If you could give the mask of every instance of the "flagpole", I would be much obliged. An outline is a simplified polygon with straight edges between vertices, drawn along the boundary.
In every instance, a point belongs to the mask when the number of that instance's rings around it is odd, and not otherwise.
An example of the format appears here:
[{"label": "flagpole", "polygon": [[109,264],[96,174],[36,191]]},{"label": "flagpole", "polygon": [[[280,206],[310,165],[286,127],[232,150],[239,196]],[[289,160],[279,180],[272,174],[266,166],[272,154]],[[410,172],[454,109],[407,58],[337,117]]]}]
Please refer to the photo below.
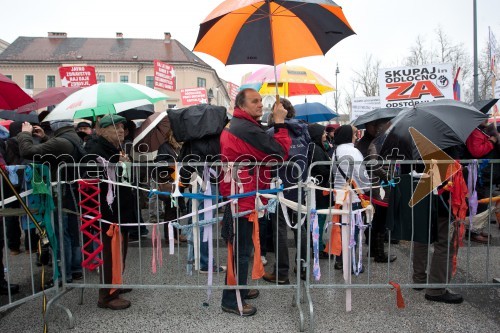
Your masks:
[{"label": "flagpole", "polygon": [[477,1],[473,0],[473,36],[474,42],[473,40],[474,48],[474,72],[473,76],[474,80],[474,102],[477,102],[479,100],[478,85],[478,60],[477,39]]}]

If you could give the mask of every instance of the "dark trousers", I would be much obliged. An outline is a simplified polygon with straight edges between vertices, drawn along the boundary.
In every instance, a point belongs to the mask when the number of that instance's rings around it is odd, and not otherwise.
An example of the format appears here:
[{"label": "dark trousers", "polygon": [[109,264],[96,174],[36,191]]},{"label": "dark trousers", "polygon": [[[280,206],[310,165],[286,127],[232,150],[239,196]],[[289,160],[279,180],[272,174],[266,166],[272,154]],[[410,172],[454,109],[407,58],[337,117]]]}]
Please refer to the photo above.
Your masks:
[{"label": "dark trousers", "polygon": [[[102,256],[103,260],[102,271],[103,271],[101,276],[103,284],[112,284],[112,279],[113,275],[112,268],[112,261],[113,257],[111,245],[112,237],[107,236],[106,234],[110,227],[110,225],[106,223],[101,223],[101,236],[103,245]],[[120,231],[123,240],[121,245],[122,255],[122,272],[125,268],[125,261],[128,249],[128,237],[129,237],[127,228],[123,228]],[[119,294],[117,290],[112,294],[110,294],[111,288],[99,288],[99,301],[105,303],[110,301],[113,299],[118,298]]]},{"label": "dark trousers", "polygon": [[[253,227],[253,223],[250,223],[247,218],[240,217],[235,224],[235,244],[233,244],[234,265],[237,275],[237,282],[239,286],[247,285],[249,262],[250,255],[253,248],[252,235]],[[227,290],[223,290],[222,302],[222,306],[232,308],[237,308],[236,290]],[[248,292],[248,289],[241,289],[240,292],[243,305],[245,305],[244,298]],[[227,283],[227,274],[226,276],[226,285]]]},{"label": "dark trousers", "polygon": [[[437,222],[437,238],[433,245],[434,245],[434,252],[431,257],[431,263],[429,273],[429,283],[446,283],[450,281],[452,272],[451,259],[454,254],[454,250],[448,239],[449,229],[448,217],[438,217]],[[427,258],[428,244],[416,242],[414,242],[413,272],[413,279],[414,283],[427,283],[427,274],[426,270],[428,265]],[[436,289],[427,289],[425,293],[431,296],[436,296],[444,294],[446,290],[445,288],[440,288]],[[448,255],[448,248],[449,250],[449,258]]]},{"label": "dark trousers", "polygon": [[[278,276],[281,279],[287,279],[289,275],[290,264],[288,246],[288,227],[281,208],[278,204],[277,210],[277,214],[270,214],[272,226],[274,247],[277,260]],[[301,228],[301,260],[306,261],[307,247],[306,239],[307,235],[304,224]],[[299,222],[297,213],[291,209],[287,208],[290,224],[295,225]],[[295,243],[297,244],[297,236],[298,234],[297,229],[293,229]],[[276,274],[276,265],[274,268]]]},{"label": "dark trousers", "polygon": [[[0,282],[4,281],[5,280],[5,276],[3,260],[3,252],[5,243],[4,240],[4,227],[3,223],[0,223]],[[1,222],[1,218],[0,220]]]}]

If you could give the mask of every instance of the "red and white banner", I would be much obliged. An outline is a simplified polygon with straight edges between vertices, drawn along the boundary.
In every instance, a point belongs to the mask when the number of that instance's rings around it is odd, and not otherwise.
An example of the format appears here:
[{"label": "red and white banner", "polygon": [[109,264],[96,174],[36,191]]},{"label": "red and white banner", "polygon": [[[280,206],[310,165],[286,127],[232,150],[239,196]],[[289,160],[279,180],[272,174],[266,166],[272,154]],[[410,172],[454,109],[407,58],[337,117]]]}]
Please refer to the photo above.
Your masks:
[{"label": "red and white banner", "polygon": [[239,86],[230,82],[228,82],[228,88],[227,86],[229,96],[231,101],[234,101],[239,91]]},{"label": "red and white banner", "polygon": [[175,91],[176,89],[176,80],[174,67],[158,60],[154,60],[154,88],[159,88],[164,90]]},{"label": "red and white banner", "polygon": [[381,107],[409,107],[419,103],[442,99],[454,99],[453,89],[454,75],[452,68],[452,64],[431,64],[419,66],[379,69],[378,77],[379,85]]},{"label": "red and white banner", "polygon": [[185,106],[195,105],[205,103],[207,103],[207,92],[205,88],[201,87],[199,88],[191,88],[181,89],[181,94],[182,104]]},{"label": "red and white banner", "polygon": [[59,72],[62,86],[67,87],[87,87],[93,85],[97,83],[95,69],[93,66],[68,66],[64,67],[59,67]]}]

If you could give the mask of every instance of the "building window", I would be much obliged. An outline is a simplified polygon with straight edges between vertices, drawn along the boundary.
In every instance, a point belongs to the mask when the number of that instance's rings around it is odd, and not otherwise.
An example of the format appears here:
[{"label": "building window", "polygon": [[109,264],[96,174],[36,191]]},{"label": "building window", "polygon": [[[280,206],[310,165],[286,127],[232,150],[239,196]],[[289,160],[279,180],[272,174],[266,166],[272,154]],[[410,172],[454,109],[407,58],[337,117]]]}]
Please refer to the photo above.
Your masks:
[{"label": "building window", "polygon": [[34,89],[34,76],[32,75],[25,75],[25,89]]},{"label": "building window", "polygon": [[197,81],[197,87],[206,87],[206,79],[204,78],[199,78],[198,76]]},{"label": "building window", "polygon": [[128,75],[120,75],[120,82],[123,83],[127,83],[129,82],[129,78]]},{"label": "building window", "polygon": [[96,77],[97,83],[102,83],[106,82],[106,78],[104,74],[97,74],[97,79]]},{"label": "building window", "polygon": [[176,109],[176,104],[168,104],[168,109]]},{"label": "building window", "polygon": [[12,75],[4,75],[11,80],[12,80]]},{"label": "building window", "polygon": [[55,83],[55,76],[53,75],[48,75],[47,78],[47,88],[51,88],[56,86]]},{"label": "building window", "polygon": [[153,89],[154,87],[154,76],[146,76],[146,86]]}]

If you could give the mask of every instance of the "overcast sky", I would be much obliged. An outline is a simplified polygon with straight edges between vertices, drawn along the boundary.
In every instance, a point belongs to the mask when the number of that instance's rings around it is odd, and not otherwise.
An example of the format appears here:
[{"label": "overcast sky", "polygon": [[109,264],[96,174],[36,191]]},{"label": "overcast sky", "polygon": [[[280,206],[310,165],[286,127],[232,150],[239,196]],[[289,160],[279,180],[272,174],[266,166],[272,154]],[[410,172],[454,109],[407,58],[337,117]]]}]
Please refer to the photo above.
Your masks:
[{"label": "overcast sky", "polygon": [[[164,32],[171,32],[173,37],[192,50],[197,37],[199,24],[222,0],[143,0],[135,2],[112,0],[64,0],[25,0],[23,1],[4,1],[1,6],[0,38],[10,43],[20,36],[47,36],[48,31],[67,32],[69,37],[115,37],[115,32],[122,32],[125,38],[147,38],[162,39]],[[313,57],[295,60],[289,63],[308,67],[320,73],[333,84],[335,84],[335,67],[337,62],[340,70],[338,81],[339,90],[347,86],[354,70],[359,70],[366,56],[370,54],[381,60],[383,67],[399,66],[418,35],[428,39],[434,38],[433,34],[440,25],[452,42],[461,42],[469,49],[472,58],[473,40],[473,0],[342,0],[336,2],[341,6],[356,35],[346,38],[330,50],[325,57]],[[495,34],[500,46],[500,0],[477,0],[478,24],[478,43],[480,48],[486,47],[489,25]],[[260,65],[250,66],[236,65],[225,67],[217,60],[209,56],[199,53],[200,57],[217,70],[222,78],[239,84],[242,76],[247,72],[258,69]]]}]

